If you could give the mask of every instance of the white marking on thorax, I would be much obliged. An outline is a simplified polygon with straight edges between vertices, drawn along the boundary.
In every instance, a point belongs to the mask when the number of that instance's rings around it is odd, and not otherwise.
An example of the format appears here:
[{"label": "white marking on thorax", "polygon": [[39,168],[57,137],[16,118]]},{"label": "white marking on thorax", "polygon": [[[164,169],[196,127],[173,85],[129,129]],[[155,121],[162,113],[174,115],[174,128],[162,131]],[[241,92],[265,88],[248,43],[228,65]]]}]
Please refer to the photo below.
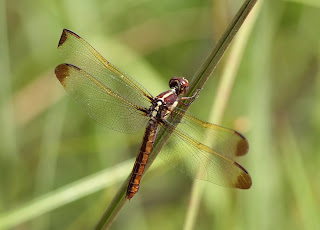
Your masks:
[{"label": "white marking on thorax", "polygon": [[174,89],[170,89],[172,90],[170,91],[164,95],[160,98],[158,99],[162,99],[160,100],[164,101],[164,99],[172,95],[173,93],[174,95],[175,90]]},{"label": "white marking on thorax", "polygon": [[158,101],[157,104],[157,106],[155,106],[153,112],[152,110],[151,119],[156,118],[158,112],[160,107],[161,106],[163,102],[162,101]]},{"label": "white marking on thorax", "polygon": [[174,110],[175,108],[178,104],[178,100],[176,100],[173,104],[171,108],[171,110]]}]

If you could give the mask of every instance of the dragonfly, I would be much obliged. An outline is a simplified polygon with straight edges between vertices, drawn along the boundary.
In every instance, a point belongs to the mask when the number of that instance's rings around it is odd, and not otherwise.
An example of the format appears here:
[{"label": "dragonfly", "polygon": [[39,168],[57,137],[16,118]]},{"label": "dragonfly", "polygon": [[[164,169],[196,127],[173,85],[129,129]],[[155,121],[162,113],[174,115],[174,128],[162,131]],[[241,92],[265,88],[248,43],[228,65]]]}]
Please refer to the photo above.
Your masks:
[{"label": "dragonfly", "polygon": [[[88,114],[92,118],[107,128],[124,133],[134,133],[145,127],[143,139],[131,173],[126,192],[126,197],[129,201],[138,191],[151,152],[158,137],[157,134],[161,131],[171,133],[167,141],[163,146],[159,155],[164,161],[191,177],[208,181],[221,186],[243,189],[251,188],[252,182],[251,177],[244,167],[243,167],[233,159],[248,153],[249,145],[245,137],[237,131],[203,121],[189,114],[177,105],[182,104],[194,99],[194,97],[184,97],[188,91],[189,85],[188,80],[182,77],[174,77],[170,79],[169,84],[170,89],[154,97],[141,85],[108,61],[86,41],[74,32],[64,29],[58,44],[58,49],[66,62],[57,66],[55,70],[55,75],[67,92]],[[173,116],[178,116],[182,119],[177,124],[171,121]]]}]

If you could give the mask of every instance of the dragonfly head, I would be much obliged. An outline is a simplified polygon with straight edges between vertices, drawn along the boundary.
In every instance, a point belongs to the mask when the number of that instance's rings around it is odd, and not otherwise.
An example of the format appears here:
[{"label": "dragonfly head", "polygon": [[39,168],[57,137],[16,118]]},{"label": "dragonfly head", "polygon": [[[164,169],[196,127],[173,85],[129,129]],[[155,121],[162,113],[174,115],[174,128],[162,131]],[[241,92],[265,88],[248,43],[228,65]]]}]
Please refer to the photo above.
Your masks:
[{"label": "dragonfly head", "polygon": [[169,87],[175,91],[177,95],[185,94],[188,90],[189,84],[188,80],[182,77],[172,77],[169,82]]}]

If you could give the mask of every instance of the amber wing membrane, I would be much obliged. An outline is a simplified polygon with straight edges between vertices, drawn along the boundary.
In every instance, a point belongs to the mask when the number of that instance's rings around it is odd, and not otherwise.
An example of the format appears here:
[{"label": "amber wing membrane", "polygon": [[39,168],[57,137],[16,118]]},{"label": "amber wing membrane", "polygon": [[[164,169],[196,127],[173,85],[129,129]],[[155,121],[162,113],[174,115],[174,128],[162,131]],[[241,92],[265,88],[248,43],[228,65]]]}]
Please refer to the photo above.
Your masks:
[{"label": "amber wing membrane", "polygon": [[[207,122],[205,122],[189,114],[184,114],[178,126],[181,131],[187,134],[194,139],[211,148],[215,151],[223,155],[231,157],[236,157],[245,155],[249,151],[249,146],[248,142],[244,136],[238,132],[234,130],[226,128]],[[172,113],[182,116],[182,110],[177,109]]]},{"label": "amber wing membrane", "polygon": [[65,89],[72,97],[77,102],[84,108],[89,115],[91,117],[103,125],[111,129],[122,132],[133,132],[145,127],[148,119],[140,106],[135,104],[123,97],[117,92],[115,92],[105,85],[100,81],[85,71],[71,64],[61,64],[55,68],[55,74]]},{"label": "amber wing membrane", "polygon": [[[88,114],[100,123],[114,130],[128,133],[132,133],[144,127],[145,123],[145,118],[137,118],[136,114],[143,109],[149,108],[152,95],[137,82],[110,63],[92,47],[92,46],[79,36],[71,31],[64,29],[58,45],[58,49],[64,58],[66,62],[72,64],[68,66],[58,66],[55,73],[67,91],[81,104],[85,107]],[[70,69],[69,75],[63,70]],[[67,78],[61,81],[61,76]],[[129,128],[125,128],[127,124]],[[91,103],[87,103],[89,100]]]},{"label": "amber wing membrane", "polygon": [[[251,187],[252,183],[251,178],[247,171],[239,164],[230,158],[235,152],[223,152],[228,149],[227,146],[217,148],[223,153],[220,153],[194,139],[195,135],[190,132],[186,133],[181,131],[180,127],[183,123],[179,124],[176,128],[169,123],[165,126],[161,124],[161,129],[165,129],[170,132],[172,129],[173,131],[167,142],[163,147],[159,155],[164,161],[181,172],[193,178],[195,178],[208,181],[221,186],[238,188],[243,189],[247,189]],[[220,129],[208,131],[215,133],[210,135],[215,138],[213,146],[218,147],[219,137],[224,136],[223,131],[220,135]],[[192,117],[187,116],[185,120],[188,123]],[[224,128],[217,126],[220,128],[224,131]],[[231,149],[236,149],[236,147],[231,147]]]},{"label": "amber wing membrane", "polygon": [[66,29],[64,29],[61,36],[58,46],[59,51],[65,60],[65,62],[71,64],[80,68],[84,70],[89,74],[93,76],[105,85],[107,85],[112,91],[116,92],[124,97],[129,101],[132,101],[142,107],[149,107],[150,101],[153,97],[146,89],[133,79],[110,63],[87,42],[79,36],[73,32]]}]

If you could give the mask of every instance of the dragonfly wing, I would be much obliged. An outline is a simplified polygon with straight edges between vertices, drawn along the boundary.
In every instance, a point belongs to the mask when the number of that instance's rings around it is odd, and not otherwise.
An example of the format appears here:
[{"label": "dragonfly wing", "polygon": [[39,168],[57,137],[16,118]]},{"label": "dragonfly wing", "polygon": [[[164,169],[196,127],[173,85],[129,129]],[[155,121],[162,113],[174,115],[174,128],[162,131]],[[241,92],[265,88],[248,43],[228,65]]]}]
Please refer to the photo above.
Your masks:
[{"label": "dragonfly wing", "polygon": [[[247,171],[239,164],[230,158],[220,154],[207,146],[202,144],[194,139],[192,137],[176,128],[169,138],[167,143],[163,147],[159,156],[166,162],[183,173],[189,175],[190,177],[208,181],[221,186],[238,188],[242,189],[246,189],[250,188],[252,183],[251,178]],[[167,125],[165,126],[161,126],[162,129],[173,129],[173,126]]]},{"label": "dragonfly wing", "polygon": [[[211,123],[205,122],[189,114],[184,114],[178,126],[182,132],[186,133],[194,139],[199,141],[205,145],[209,147],[215,151],[221,154],[232,158],[245,155],[248,152],[249,146],[248,142],[244,136],[238,132],[234,130],[222,127]],[[172,112],[182,116],[182,110],[177,109]]]},{"label": "dragonfly wing", "polygon": [[128,101],[137,104],[142,107],[149,107],[152,97],[150,93],[145,89],[137,82],[110,63],[100,54],[88,43],[78,35],[71,31],[64,29],[61,36],[58,46],[58,49],[64,58],[66,63],[69,63],[80,68],[84,70],[89,74],[94,77],[114,92],[120,95]]},{"label": "dragonfly wing", "polygon": [[139,130],[146,125],[148,119],[145,115],[144,108],[130,101],[129,101],[117,92],[115,92],[105,85],[100,81],[85,71],[71,64],[61,64],[55,68],[55,74],[65,89],[86,111],[94,120],[111,129],[122,132],[131,133]]}]

